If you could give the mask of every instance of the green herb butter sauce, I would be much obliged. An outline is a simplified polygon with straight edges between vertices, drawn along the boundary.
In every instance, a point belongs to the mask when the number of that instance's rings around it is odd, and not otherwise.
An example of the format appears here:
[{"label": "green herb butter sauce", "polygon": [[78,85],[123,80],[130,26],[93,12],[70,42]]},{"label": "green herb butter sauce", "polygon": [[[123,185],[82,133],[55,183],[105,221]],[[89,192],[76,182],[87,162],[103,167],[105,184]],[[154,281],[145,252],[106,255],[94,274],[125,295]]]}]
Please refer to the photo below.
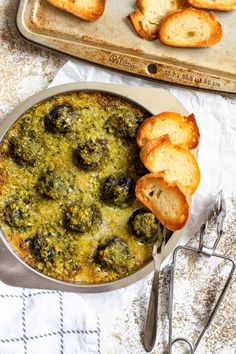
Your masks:
[{"label": "green herb butter sauce", "polygon": [[8,132],[0,147],[0,215],[1,225],[7,239],[19,255],[27,263],[37,270],[51,277],[69,282],[84,283],[96,283],[113,281],[122,278],[139,269],[151,258],[152,243],[144,242],[133,234],[128,222],[134,211],[142,207],[135,197],[134,192],[135,183],[145,171],[139,160],[139,153],[135,138],[136,131],[148,113],[138,106],[121,98],[103,93],[91,92],[74,92],[53,97],[38,104],[21,116]]}]

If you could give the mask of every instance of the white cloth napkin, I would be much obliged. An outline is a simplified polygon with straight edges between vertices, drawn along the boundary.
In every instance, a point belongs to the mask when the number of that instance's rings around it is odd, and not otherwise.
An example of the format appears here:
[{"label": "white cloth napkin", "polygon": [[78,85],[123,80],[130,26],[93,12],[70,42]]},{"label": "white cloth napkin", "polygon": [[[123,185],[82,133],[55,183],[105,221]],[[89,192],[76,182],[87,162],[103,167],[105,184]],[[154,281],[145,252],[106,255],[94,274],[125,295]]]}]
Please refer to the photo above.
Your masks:
[{"label": "white cloth napkin", "polygon": [[[135,284],[123,289],[104,294],[82,295],[49,291],[29,290],[12,288],[0,283],[0,354],[72,354],[101,353],[100,337],[105,338],[108,327],[112,327],[112,321],[132,299],[138,290],[143,287],[145,279]],[[201,184],[193,199],[192,212],[182,242],[186,242],[196,231],[204,218],[204,211],[212,202],[214,196],[221,186],[226,196],[236,189],[236,166],[235,162],[236,150],[236,100],[224,98],[219,95],[194,91],[187,89],[170,87],[166,85],[134,78],[127,75],[120,74],[84,63],[70,61],[61,68],[50,86],[77,81],[91,81],[143,86],[160,87],[165,88],[174,94],[189,111],[196,114],[201,133],[201,142],[199,154],[199,163],[201,168],[202,178]],[[100,332],[99,316],[102,326],[102,332]]]},{"label": "white cloth napkin", "polygon": [[99,320],[95,313],[84,301],[78,294],[60,292],[43,290],[32,290],[9,287],[0,282],[0,354],[7,354],[100,354],[100,327]]}]

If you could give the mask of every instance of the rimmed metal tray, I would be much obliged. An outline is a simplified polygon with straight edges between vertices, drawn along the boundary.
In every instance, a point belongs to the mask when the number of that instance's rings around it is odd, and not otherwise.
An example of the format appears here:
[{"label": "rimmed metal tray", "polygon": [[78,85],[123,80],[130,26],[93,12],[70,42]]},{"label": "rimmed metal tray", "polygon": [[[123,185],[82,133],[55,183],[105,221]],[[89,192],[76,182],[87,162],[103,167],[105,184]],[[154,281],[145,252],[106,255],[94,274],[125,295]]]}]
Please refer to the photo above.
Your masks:
[{"label": "rimmed metal tray", "polygon": [[162,44],[157,40],[151,42],[140,38],[134,31],[126,16],[133,11],[135,0],[109,0],[104,15],[97,21],[90,23],[81,20],[52,6],[45,0],[20,0],[17,18],[17,27],[22,36],[29,41],[88,61],[133,74],[151,79],[165,81],[171,83],[225,93],[236,94],[236,10],[227,13],[217,12],[217,17],[222,24],[224,33],[222,41],[214,47],[208,48],[186,49],[169,47]]},{"label": "rimmed metal tray", "polygon": [[[157,114],[163,111],[174,111],[184,115],[189,114],[184,107],[175,97],[166,90],[151,88],[132,87],[121,85],[94,83],[74,83],[72,84],[65,84],[45,90],[29,98],[12,111],[2,123],[0,127],[0,143],[11,126],[19,117],[34,105],[43,100],[58,94],[76,91],[96,91],[119,95],[134,102],[153,114]],[[0,280],[7,284],[12,286],[66,291],[94,293],[108,291],[124,287],[139,280],[152,271],[153,267],[152,261],[139,270],[128,276],[120,280],[107,283],[97,284],[77,284],[69,283],[57,280],[44,275],[35,270],[24,262],[15,252],[6,239],[4,233],[0,229]],[[174,250],[181,237],[183,229],[174,233],[171,238],[171,241],[166,248],[165,253],[165,258]]]}]

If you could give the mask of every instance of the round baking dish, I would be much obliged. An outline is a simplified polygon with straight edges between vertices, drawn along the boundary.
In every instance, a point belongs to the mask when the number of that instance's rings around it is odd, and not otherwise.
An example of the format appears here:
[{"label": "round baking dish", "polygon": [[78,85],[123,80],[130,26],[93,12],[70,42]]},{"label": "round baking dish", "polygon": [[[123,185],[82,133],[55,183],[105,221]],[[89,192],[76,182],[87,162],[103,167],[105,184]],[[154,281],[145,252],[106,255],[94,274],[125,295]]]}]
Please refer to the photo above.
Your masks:
[{"label": "round baking dish", "polygon": [[[105,283],[93,284],[85,284],[64,282],[47,276],[39,272],[26,263],[21,259],[7,240],[2,230],[0,230],[0,280],[11,286],[46,289],[51,289],[65,291],[82,292],[89,293],[104,292],[121,288],[138,281],[153,270],[153,265],[151,260],[145,266],[126,277],[115,281]],[[31,97],[25,101],[10,113],[0,126],[0,143],[7,132],[15,121],[30,108],[36,104],[55,95],[77,91],[85,91],[102,92],[122,97],[129,100],[153,114],[157,114],[163,111],[174,111],[183,114],[188,114],[185,108],[167,91],[159,89],[133,87],[118,85],[94,83],[74,83],[59,86],[45,90]],[[183,229],[174,233],[165,251],[165,259],[174,249],[182,236]]]}]

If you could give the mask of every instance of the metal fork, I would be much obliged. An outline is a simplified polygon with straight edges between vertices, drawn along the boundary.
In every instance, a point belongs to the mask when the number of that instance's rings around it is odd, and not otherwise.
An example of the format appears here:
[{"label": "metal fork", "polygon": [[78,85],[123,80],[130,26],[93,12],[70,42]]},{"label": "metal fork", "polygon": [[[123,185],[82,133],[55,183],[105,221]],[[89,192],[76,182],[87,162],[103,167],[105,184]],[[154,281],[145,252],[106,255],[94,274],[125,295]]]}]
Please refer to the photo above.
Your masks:
[{"label": "metal fork", "polygon": [[152,285],[149,303],[146,321],[143,340],[145,349],[148,353],[152,350],[155,344],[156,338],[157,327],[158,311],[158,307],[159,285],[159,276],[161,264],[163,260],[166,241],[166,228],[164,224],[163,231],[163,236],[160,241],[159,236],[153,247],[154,272],[153,280]]}]

